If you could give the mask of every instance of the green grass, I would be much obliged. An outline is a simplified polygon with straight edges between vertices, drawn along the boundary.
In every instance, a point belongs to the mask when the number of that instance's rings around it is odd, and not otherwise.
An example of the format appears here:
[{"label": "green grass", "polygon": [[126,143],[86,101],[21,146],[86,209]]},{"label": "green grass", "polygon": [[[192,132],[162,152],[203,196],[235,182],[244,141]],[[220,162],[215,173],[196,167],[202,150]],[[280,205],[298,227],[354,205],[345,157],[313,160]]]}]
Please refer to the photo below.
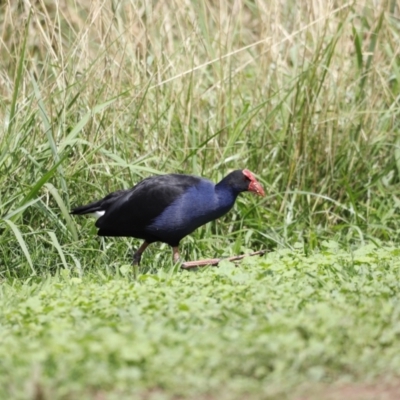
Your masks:
[{"label": "green grass", "polygon": [[[210,390],[214,396],[223,385],[243,385],[239,390],[267,390],[289,376],[287,388],[307,379],[334,381],[349,371],[342,354],[305,365],[289,342],[286,350],[279,340],[298,335],[292,325],[299,317],[295,305],[302,299],[295,286],[321,281],[321,305],[336,310],[331,323],[341,327],[340,296],[329,304],[330,283],[340,294],[354,277],[358,285],[353,297],[347,291],[343,300],[358,324],[383,326],[383,318],[377,311],[381,304],[374,295],[381,281],[394,292],[396,268],[377,257],[369,264],[370,275],[362,275],[348,258],[355,249],[368,245],[400,247],[400,173],[399,128],[400,68],[399,5],[393,0],[378,3],[371,0],[343,3],[314,0],[309,2],[240,0],[233,2],[200,1],[78,1],[4,1],[0,6],[0,276],[4,314],[12,316],[15,307],[47,290],[59,299],[88,291],[87,330],[110,330],[110,325],[131,326],[131,316],[103,317],[109,308],[125,308],[119,300],[106,297],[116,290],[126,294],[125,304],[135,304],[141,319],[152,319],[152,310],[143,311],[140,301],[155,302],[156,309],[171,301],[193,289],[189,297],[197,300],[199,287],[218,299],[218,293],[229,292],[226,317],[215,320],[205,313],[202,321],[220,331],[242,324],[235,356],[228,352],[228,341],[213,331],[215,366],[206,365],[208,341],[202,342],[194,331],[193,348],[200,348],[199,360],[189,365],[191,357],[182,361],[188,376],[200,376],[194,387]],[[137,283],[121,273],[130,273],[131,248],[141,244],[135,239],[98,238],[92,219],[70,217],[69,209],[101,197],[114,190],[130,187],[148,175],[179,172],[201,175],[217,181],[236,168],[250,168],[266,189],[266,198],[242,195],[229,215],[199,229],[180,243],[184,260],[233,255],[253,250],[287,251],[288,260],[274,265],[256,259],[251,271],[272,270],[274,274],[256,278],[246,266],[235,272],[248,274],[249,292],[236,294],[236,284],[223,283],[224,269],[182,273],[173,268],[169,246],[154,244],[144,253]],[[153,353],[138,366],[105,349],[104,356],[113,358],[111,364],[96,364],[96,358],[79,338],[62,341],[59,345],[39,346],[43,359],[30,366],[11,352],[6,367],[9,393],[20,393],[18,379],[35,384],[35,376],[51,398],[76,391],[93,395],[91,377],[74,369],[95,362],[94,379],[98,383],[100,369],[117,383],[114,389],[108,379],[100,390],[129,392],[126,382],[135,378],[139,390],[186,391],[187,387],[171,369],[156,368]],[[388,344],[378,355],[373,338],[365,334],[365,345],[353,342],[360,361],[352,354],[349,376],[355,380],[386,373],[381,365],[393,361],[386,369],[396,375],[397,365],[385,351],[398,350]],[[59,306],[38,313],[35,340],[30,341],[29,322],[4,322],[0,329],[16,329],[6,337],[17,346],[39,343],[52,320],[72,324],[68,312]],[[294,269],[290,262],[302,251],[319,265],[324,265],[324,241],[338,243],[346,261],[341,270],[317,279]],[[249,325],[261,337],[260,329],[269,325],[283,357],[280,365],[276,353],[264,353],[246,330]],[[271,303],[273,312],[283,300],[280,329],[257,311],[249,313],[250,304]],[[64,342],[81,354],[81,360],[62,371],[55,367]],[[302,276],[285,288],[273,279],[288,279],[294,270]],[[69,335],[85,335],[85,328],[71,325],[64,331]],[[359,357],[371,348],[378,360],[374,364]],[[326,342],[326,352],[338,348],[341,334],[335,333],[332,346]],[[261,369],[266,355],[272,355],[271,374]],[[135,333],[128,331],[127,335],[113,332],[123,344]],[[160,324],[176,321],[173,312],[158,320]],[[188,351],[182,337],[171,349]],[[304,326],[317,329],[312,318],[304,314]],[[28,349],[19,351],[20,356],[35,359]],[[164,329],[148,323],[148,329],[163,333]],[[360,330],[350,323],[349,338]],[[241,361],[250,350],[250,367]],[[196,317],[180,309],[179,318]],[[102,338],[95,336],[87,342],[102,343]],[[232,370],[224,359],[229,354],[232,359]],[[179,324],[165,332],[180,332]],[[237,299],[241,300],[243,312],[231,311],[238,310]],[[66,300],[65,307],[72,307],[75,300]],[[365,281],[372,292],[364,293]],[[142,342],[153,346],[150,337]],[[139,301],[135,295],[144,289]],[[321,327],[333,326],[321,321]]]},{"label": "green grass", "polygon": [[[168,3],[128,2],[101,4],[64,2],[58,9],[52,2],[35,3],[31,15],[25,3],[3,4],[1,21],[4,45],[0,50],[1,89],[0,114],[3,125],[0,144],[1,226],[0,248],[2,253],[1,276],[20,277],[46,274],[67,266],[81,273],[129,259],[128,241],[108,239],[102,246],[96,238],[92,220],[70,218],[67,210],[118,189],[129,187],[148,175],[169,172],[183,172],[206,176],[216,181],[233,169],[246,167],[254,171],[267,189],[264,201],[243,195],[234,211],[217,223],[201,229],[183,243],[185,259],[235,253],[242,245],[248,248],[289,248],[301,241],[311,252],[323,239],[333,239],[346,246],[372,240],[399,240],[399,220],[395,217],[399,203],[398,104],[400,72],[397,7],[392,1],[376,7],[371,0],[332,8],[316,1],[307,6],[291,1],[266,5],[250,2],[236,2],[236,7],[203,1],[186,3],[176,0]],[[170,259],[156,248],[145,255],[146,262],[156,268],[170,266]]]},{"label": "green grass", "polygon": [[160,270],[155,274],[142,275],[137,282],[121,274],[115,277],[97,274],[80,279],[72,277],[65,271],[57,276],[38,281],[17,282],[1,285],[0,320],[0,398],[93,399],[102,394],[104,399],[147,395],[143,398],[171,398],[179,395],[191,398],[208,395],[212,398],[292,398],[292,391],[299,383],[344,382],[373,380],[385,375],[386,379],[400,373],[399,340],[400,250],[394,246],[365,246],[353,252],[342,251],[335,242],[325,242],[322,251],[307,257],[301,249],[294,251],[280,250],[258,259],[246,259],[239,268],[225,261],[218,269],[212,267],[196,272],[179,272]]}]

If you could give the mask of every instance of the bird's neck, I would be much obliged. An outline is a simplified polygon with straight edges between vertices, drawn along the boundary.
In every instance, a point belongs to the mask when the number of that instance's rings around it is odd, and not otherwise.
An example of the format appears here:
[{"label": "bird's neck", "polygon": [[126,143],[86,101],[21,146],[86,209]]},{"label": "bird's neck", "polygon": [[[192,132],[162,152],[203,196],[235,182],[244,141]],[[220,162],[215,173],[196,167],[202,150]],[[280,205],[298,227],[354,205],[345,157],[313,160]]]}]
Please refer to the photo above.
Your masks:
[{"label": "bird's neck", "polygon": [[222,181],[218,183],[215,187],[215,191],[217,199],[218,204],[218,208],[226,208],[230,209],[233,205],[239,193],[239,192],[234,191],[232,187],[228,185],[222,179]]}]

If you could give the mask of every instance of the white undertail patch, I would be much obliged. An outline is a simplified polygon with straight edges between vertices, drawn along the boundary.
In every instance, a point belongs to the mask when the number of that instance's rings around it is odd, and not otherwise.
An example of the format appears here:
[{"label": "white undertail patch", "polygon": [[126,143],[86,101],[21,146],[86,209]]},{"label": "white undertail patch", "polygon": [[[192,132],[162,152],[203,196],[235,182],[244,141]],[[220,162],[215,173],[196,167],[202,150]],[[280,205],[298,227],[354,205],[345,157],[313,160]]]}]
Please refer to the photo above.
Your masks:
[{"label": "white undertail patch", "polygon": [[95,211],[97,212],[89,213],[88,215],[97,219],[99,218],[105,214],[105,211]]}]

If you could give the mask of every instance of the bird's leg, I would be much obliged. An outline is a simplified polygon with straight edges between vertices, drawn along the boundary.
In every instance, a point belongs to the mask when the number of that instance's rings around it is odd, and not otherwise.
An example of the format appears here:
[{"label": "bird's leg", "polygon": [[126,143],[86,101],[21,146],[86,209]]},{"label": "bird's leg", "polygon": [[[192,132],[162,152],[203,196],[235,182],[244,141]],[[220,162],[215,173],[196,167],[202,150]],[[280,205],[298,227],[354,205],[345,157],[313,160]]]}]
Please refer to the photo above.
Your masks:
[{"label": "bird's leg", "polygon": [[179,249],[179,247],[177,246],[173,246],[173,262],[176,263],[180,260]]},{"label": "bird's leg", "polygon": [[150,244],[145,241],[143,243],[135,253],[134,252],[133,259],[133,265],[140,265],[140,262],[142,254],[144,251],[149,245]]}]

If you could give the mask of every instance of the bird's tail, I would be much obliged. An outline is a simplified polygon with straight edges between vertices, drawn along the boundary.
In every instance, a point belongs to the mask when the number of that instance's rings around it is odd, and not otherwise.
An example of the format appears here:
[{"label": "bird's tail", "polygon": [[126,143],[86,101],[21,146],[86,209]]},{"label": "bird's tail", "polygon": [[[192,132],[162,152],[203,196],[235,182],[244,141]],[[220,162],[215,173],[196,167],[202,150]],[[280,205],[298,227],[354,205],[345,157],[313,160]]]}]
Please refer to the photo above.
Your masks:
[{"label": "bird's tail", "polygon": [[125,190],[120,190],[111,193],[102,199],[89,204],[80,206],[75,208],[71,210],[70,214],[77,215],[81,215],[90,214],[95,217],[98,218],[105,214],[106,210],[116,201],[122,196],[128,192]]},{"label": "bird's tail", "polygon": [[100,200],[89,204],[80,206],[75,208],[71,210],[70,214],[75,215],[79,215],[92,214],[101,211],[103,211],[101,206],[104,200]]}]

